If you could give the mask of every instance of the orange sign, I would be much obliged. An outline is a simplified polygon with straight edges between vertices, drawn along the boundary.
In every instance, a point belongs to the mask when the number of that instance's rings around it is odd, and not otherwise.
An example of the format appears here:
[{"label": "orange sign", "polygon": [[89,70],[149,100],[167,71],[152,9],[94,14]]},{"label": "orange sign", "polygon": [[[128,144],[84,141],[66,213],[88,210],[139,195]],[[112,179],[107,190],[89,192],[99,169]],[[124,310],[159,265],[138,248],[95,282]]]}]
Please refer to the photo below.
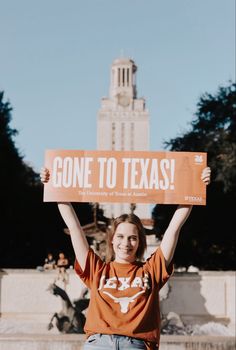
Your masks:
[{"label": "orange sign", "polygon": [[206,166],[206,153],[184,152],[160,152],[126,151],[93,151],[71,150],[47,150],[45,157],[45,166],[50,170],[50,180],[44,187],[44,201],[48,202],[52,201],[77,202],[111,202],[144,203],[183,204],[206,205],[206,187],[201,178],[201,172]]}]

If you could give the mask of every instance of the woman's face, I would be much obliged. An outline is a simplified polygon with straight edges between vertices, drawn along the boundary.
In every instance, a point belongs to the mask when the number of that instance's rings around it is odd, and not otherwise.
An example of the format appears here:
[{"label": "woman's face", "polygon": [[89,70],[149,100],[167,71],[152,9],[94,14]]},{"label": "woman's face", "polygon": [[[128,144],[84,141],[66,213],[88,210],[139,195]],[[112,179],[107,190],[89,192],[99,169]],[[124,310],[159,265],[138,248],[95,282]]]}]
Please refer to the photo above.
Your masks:
[{"label": "woman's face", "polygon": [[134,224],[123,222],[118,225],[114,234],[112,242],[115,255],[115,261],[121,263],[130,263],[135,261],[136,259],[136,253],[138,249],[139,245],[139,238],[137,228]]}]

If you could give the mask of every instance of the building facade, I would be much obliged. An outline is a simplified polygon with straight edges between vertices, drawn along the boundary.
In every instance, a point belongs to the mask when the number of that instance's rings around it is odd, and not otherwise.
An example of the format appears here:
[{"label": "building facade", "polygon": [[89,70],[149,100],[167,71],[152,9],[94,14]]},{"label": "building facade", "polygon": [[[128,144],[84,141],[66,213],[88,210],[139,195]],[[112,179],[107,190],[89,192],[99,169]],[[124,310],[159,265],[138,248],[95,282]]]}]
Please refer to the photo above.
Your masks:
[{"label": "building facade", "polygon": [[[149,114],[145,104],[145,99],[137,97],[136,77],[137,67],[134,61],[128,58],[119,58],[112,63],[109,96],[110,97],[102,98],[97,120],[97,150],[137,151],[145,151],[149,150]],[[102,206],[105,216],[112,217],[116,217],[124,213],[129,213],[131,210],[131,205],[126,203],[113,203],[105,204],[105,202]],[[148,204],[137,204],[134,212],[141,218],[150,218],[150,209]]]}]

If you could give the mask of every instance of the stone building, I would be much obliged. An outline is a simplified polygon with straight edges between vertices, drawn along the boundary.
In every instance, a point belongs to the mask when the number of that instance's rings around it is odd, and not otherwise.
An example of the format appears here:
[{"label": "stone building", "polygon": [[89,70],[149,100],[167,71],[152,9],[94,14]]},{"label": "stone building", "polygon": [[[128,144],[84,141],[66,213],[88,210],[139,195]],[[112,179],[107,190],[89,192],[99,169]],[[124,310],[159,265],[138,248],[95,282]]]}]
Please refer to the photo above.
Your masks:
[{"label": "stone building", "polygon": [[[134,151],[145,151],[149,150],[149,114],[145,104],[145,99],[137,97],[136,77],[137,67],[134,61],[128,58],[120,58],[113,61],[111,68],[109,97],[101,98],[101,106],[98,113],[97,124],[97,150]],[[150,218],[150,207],[146,204],[131,205],[126,203],[105,203],[100,206],[104,209],[105,216],[110,217],[116,217],[123,213],[128,213],[132,210],[141,218]]]}]

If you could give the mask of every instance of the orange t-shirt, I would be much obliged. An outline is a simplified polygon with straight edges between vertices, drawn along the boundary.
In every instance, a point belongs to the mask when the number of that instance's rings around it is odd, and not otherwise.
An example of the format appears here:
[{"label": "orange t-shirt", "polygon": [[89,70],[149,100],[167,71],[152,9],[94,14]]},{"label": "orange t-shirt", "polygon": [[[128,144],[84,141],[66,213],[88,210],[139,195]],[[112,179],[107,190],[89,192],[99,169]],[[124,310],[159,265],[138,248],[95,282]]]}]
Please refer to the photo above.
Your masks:
[{"label": "orange t-shirt", "polygon": [[169,278],[173,271],[172,264],[166,271],[164,256],[159,247],[153,255],[144,262],[124,263],[118,263],[114,261],[107,263],[103,262],[90,248],[89,250],[84,271],[83,272],[76,260],[75,265],[75,271],[90,290],[90,302],[87,314],[86,324],[84,328],[85,332],[88,336],[95,333],[108,334],[114,334],[132,337],[142,339],[149,343],[153,344],[147,348],[154,348],[155,344],[159,344],[160,328],[159,291]]}]

